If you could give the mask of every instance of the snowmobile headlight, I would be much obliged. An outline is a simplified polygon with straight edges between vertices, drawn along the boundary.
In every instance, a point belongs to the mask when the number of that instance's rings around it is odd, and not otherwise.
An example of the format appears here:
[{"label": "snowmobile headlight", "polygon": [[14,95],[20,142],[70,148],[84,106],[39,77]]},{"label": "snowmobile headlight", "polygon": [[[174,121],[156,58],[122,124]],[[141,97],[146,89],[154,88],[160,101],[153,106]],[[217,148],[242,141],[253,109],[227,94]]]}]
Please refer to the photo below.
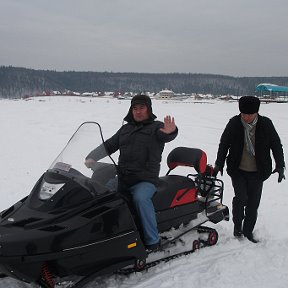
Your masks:
[{"label": "snowmobile headlight", "polygon": [[64,183],[56,184],[50,183],[43,181],[42,184],[39,195],[39,197],[41,200],[45,200],[49,199],[66,184]]}]

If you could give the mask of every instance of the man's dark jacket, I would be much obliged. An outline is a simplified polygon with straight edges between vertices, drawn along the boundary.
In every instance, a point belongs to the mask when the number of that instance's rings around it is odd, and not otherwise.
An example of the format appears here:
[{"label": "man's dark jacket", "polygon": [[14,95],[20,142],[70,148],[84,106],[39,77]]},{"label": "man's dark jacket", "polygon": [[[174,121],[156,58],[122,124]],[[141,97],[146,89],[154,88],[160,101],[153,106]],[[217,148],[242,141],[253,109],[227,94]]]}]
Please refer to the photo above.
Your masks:
[{"label": "man's dark jacket", "polygon": [[[256,125],[255,138],[255,154],[257,169],[262,180],[265,181],[272,174],[272,160],[270,154],[271,149],[276,164],[276,168],[284,168],[285,166],[282,144],[278,134],[276,131],[272,122],[269,118],[258,115],[258,121]],[[244,143],[244,128],[241,122],[241,118],[240,114],[230,119],[221,137],[217,157],[215,164],[219,167],[223,169],[226,160],[227,168],[227,172],[231,177],[239,168],[242,155]],[[226,159],[226,156],[229,151],[229,153]]]},{"label": "man's dark jacket", "polygon": [[119,149],[120,153],[118,163],[118,169],[120,181],[123,181],[128,187],[142,181],[146,181],[157,184],[159,178],[160,164],[165,143],[173,140],[178,135],[178,129],[174,132],[170,134],[163,133],[159,129],[164,127],[164,123],[159,121],[154,121],[153,118],[141,123],[137,123],[132,121],[124,125],[109,139],[104,144],[109,155],[115,152]]}]

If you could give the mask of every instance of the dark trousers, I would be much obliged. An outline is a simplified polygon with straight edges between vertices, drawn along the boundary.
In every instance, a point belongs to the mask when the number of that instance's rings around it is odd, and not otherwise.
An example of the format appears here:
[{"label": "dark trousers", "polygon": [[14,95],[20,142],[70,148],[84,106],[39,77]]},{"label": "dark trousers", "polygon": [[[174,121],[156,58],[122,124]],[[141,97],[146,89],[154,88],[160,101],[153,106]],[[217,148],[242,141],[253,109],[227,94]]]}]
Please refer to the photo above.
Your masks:
[{"label": "dark trousers", "polygon": [[258,172],[248,172],[239,170],[236,174],[231,177],[235,195],[233,199],[232,206],[233,221],[238,230],[244,229],[243,230],[244,235],[251,235],[257,220],[257,211],[260,203],[263,185],[263,182],[260,178]]}]

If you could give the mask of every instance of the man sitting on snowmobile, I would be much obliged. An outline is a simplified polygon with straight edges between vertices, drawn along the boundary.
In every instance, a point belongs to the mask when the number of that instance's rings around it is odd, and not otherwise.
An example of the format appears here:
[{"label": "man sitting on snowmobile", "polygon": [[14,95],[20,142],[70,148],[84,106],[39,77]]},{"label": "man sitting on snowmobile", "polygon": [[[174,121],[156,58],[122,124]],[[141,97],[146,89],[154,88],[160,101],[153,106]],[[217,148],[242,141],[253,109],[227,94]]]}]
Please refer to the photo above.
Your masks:
[{"label": "man sitting on snowmobile", "polygon": [[95,155],[99,155],[99,149],[103,151],[102,156],[110,155],[119,149],[120,153],[118,161],[118,191],[130,193],[136,210],[141,220],[145,245],[148,250],[154,250],[158,248],[160,243],[154,207],[151,199],[156,191],[156,186],[159,180],[160,164],[165,143],[174,140],[178,133],[178,129],[175,124],[174,118],[170,116],[164,117],[164,123],[159,121],[155,121],[156,116],[152,113],[152,103],[150,97],[143,95],[137,95],[132,98],[130,108],[127,115],[124,119],[127,123],[120,128],[115,134],[102,145],[93,150],[86,158],[85,164],[88,168],[92,168],[96,161],[101,160]]}]

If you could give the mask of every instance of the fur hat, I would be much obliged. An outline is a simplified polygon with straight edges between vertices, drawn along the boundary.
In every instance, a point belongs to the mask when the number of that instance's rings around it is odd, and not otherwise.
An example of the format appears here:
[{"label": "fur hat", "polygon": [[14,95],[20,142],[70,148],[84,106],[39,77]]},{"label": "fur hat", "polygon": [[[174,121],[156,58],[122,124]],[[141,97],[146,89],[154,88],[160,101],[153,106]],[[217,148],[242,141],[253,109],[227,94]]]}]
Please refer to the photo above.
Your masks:
[{"label": "fur hat", "polygon": [[248,114],[253,114],[259,112],[260,102],[259,98],[252,96],[244,96],[239,99],[239,109],[241,113]]},{"label": "fur hat", "polygon": [[131,101],[131,107],[132,107],[138,104],[143,105],[143,104],[147,106],[148,108],[152,108],[152,103],[150,97],[146,95],[137,95],[133,97]]},{"label": "fur hat", "polygon": [[134,96],[131,101],[131,105],[129,110],[128,113],[124,119],[124,120],[128,122],[132,122],[133,120],[132,108],[136,105],[146,105],[148,109],[149,115],[149,119],[151,120],[155,120],[153,119],[158,118],[153,114],[152,109],[152,102],[149,96],[140,94]]}]

